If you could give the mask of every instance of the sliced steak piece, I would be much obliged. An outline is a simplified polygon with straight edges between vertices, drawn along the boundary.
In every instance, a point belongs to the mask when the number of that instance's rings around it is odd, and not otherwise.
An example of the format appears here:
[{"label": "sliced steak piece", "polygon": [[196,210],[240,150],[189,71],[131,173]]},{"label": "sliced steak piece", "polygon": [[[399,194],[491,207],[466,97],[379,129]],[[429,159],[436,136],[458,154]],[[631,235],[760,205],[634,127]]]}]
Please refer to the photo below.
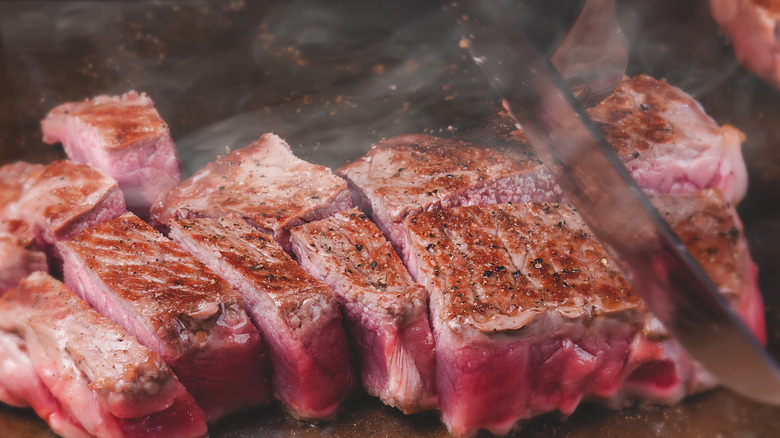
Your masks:
[{"label": "sliced steak piece", "polygon": [[69,241],[58,244],[64,259],[65,283],[97,310],[122,327],[165,360],[203,409],[209,422],[231,413],[269,402],[270,390],[268,381],[270,364],[259,334],[244,311],[241,296],[215,274],[172,242],[130,212],[119,218],[91,227]]},{"label": "sliced steak piece", "polygon": [[0,352],[5,367],[15,367],[25,380],[7,385],[7,376],[3,378],[2,385],[30,405],[59,433],[66,436],[82,436],[129,437],[156,436],[199,437],[207,433],[203,412],[161,358],[89,306],[63,284],[44,273],[38,272],[28,277],[0,300]]},{"label": "sliced steak piece", "polygon": [[97,223],[115,218],[126,212],[124,199],[116,181],[88,165],[61,160],[46,166],[18,163],[7,165],[0,168],[0,198],[0,221],[6,223],[2,227],[8,230],[9,226],[25,245],[34,241],[37,248],[44,250],[50,255],[56,255],[55,242],[66,240],[83,230]]},{"label": "sliced steak piece", "polygon": [[[398,250],[402,250],[400,223],[407,215],[442,205],[446,207],[539,201],[554,202],[563,200],[562,193],[527,144],[524,134],[505,119],[497,120],[488,136],[504,145],[490,147],[423,135],[405,135],[381,141],[362,157],[340,168],[337,173],[348,180],[356,203],[368,213]],[[644,75],[622,81],[614,94],[589,112],[642,188],[651,193],[667,193],[688,192],[713,187],[721,189],[730,201],[740,200],[746,191],[747,176],[740,148],[743,137],[741,132],[730,126],[719,127],[690,96],[663,81]]]},{"label": "sliced steak piece", "polygon": [[142,217],[148,218],[150,205],[164,192],[179,183],[180,176],[175,145],[171,138],[167,124],[163,121],[148,95],[131,91],[120,96],[100,96],[80,102],[65,103],[51,110],[41,124],[44,142],[51,144],[61,142],[69,158],[73,161],[92,165],[116,180],[124,193],[129,209]]},{"label": "sliced steak piece", "polygon": [[710,0],[709,4],[713,18],[732,42],[737,58],[743,66],[775,87],[780,89],[780,42],[777,36],[777,29],[780,24],[780,2],[768,0]]},{"label": "sliced steak piece", "polygon": [[256,228],[273,233],[274,237],[285,249],[289,251],[289,229],[300,224],[329,216],[336,212],[351,207],[350,195],[345,182],[331,173],[326,167],[309,163],[294,156],[288,144],[276,135],[266,134],[249,146],[219,158],[170,191],[152,207],[153,220],[167,226],[173,218],[221,217],[234,212],[246,219]]},{"label": "sliced steak piece", "polygon": [[[429,292],[431,317],[436,343],[436,374],[443,420],[454,435],[469,436],[484,428],[495,434],[506,434],[519,421],[553,410],[570,415],[583,397],[604,398],[617,405],[616,398],[647,395],[649,402],[674,402],[690,391],[703,389],[714,383],[667,335],[639,301],[616,266],[570,206],[553,202],[439,209],[407,217],[410,271]],[[760,337],[764,336],[763,320],[749,320],[760,314],[761,302],[755,284],[755,271],[734,214],[715,191],[685,195],[662,195],[654,200],[706,271]]]},{"label": "sliced steak piece", "polygon": [[215,272],[219,274],[242,294],[247,311],[268,345],[273,367],[273,393],[294,417],[304,419],[333,419],[339,406],[353,385],[353,375],[348,344],[337,302],[332,292],[326,285],[310,276],[268,235],[253,228],[237,215],[230,215],[223,218],[176,219],[171,222],[171,238]]},{"label": "sliced steak piece", "polygon": [[2,224],[0,224],[0,296],[10,289],[17,286],[22,279],[31,273],[37,271],[47,271],[48,267],[45,254],[41,252],[25,248],[19,240],[19,238],[2,230]]},{"label": "sliced steak piece", "polygon": [[322,220],[309,223],[293,230],[291,236],[292,249],[306,270],[332,287],[343,308],[359,358],[361,379],[366,391],[407,414],[437,408],[437,395],[435,387],[433,340],[428,320],[426,291],[413,281],[390,244],[375,225],[359,209],[351,209]]}]

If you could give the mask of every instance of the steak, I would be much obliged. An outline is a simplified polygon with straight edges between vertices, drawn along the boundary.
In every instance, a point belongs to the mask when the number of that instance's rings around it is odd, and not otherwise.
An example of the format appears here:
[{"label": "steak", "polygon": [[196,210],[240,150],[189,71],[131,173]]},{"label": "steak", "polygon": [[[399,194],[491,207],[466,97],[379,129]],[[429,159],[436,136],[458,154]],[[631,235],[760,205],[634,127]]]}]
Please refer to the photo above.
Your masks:
[{"label": "steak", "polygon": [[68,239],[83,230],[97,223],[115,218],[126,212],[124,199],[116,181],[88,165],[72,163],[68,161],[60,160],[46,166],[23,163],[15,163],[0,167],[0,227],[17,235],[23,245],[34,243],[37,248],[45,251],[50,255],[56,255],[55,243],[59,241]]},{"label": "steak", "polygon": [[359,365],[363,386],[369,394],[379,397],[384,403],[397,408],[408,414],[437,408],[437,395],[435,387],[433,340],[428,321],[426,291],[413,281],[390,244],[368,217],[357,209],[351,209],[322,220],[309,223],[293,229],[291,237],[292,248],[304,269],[330,286],[338,297],[350,330]]},{"label": "steak", "polygon": [[237,214],[259,229],[272,233],[285,250],[289,250],[289,229],[303,223],[329,216],[338,211],[351,207],[350,195],[345,182],[331,173],[326,167],[309,163],[294,156],[288,144],[276,135],[266,134],[245,148],[240,149],[219,158],[170,191],[153,206],[152,215],[155,222],[167,226],[173,218],[221,217],[231,213]]},{"label": "steak", "polygon": [[268,347],[273,366],[273,393],[292,415],[301,419],[333,419],[340,404],[348,394],[354,380],[348,344],[337,302],[332,292],[326,285],[310,276],[267,234],[256,230],[235,214],[222,218],[176,219],[171,222],[171,238],[212,270],[220,275],[242,294],[247,312],[265,340]]},{"label": "steak", "polygon": [[58,244],[64,258],[64,274],[66,284],[97,310],[122,327],[165,360],[203,409],[209,423],[231,413],[268,402],[270,397],[268,380],[270,364],[259,334],[244,311],[241,296],[219,277],[172,242],[130,212],[118,218],[89,228],[68,241]]},{"label": "steak", "polygon": [[732,42],[737,58],[743,66],[768,82],[776,88],[780,88],[780,66],[777,60],[780,55],[780,44],[777,37],[776,30],[780,21],[780,5],[776,1],[756,0],[710,0],[710,7],[713,18]]},{"label": "steak", "polygon": [[65,103],[51,110],[41,124],[44,142],[51,144],[61,142],[69,158],[76,162],[90,164],[116,180],[123,192],[129,209],[142,217],[148,218],[150,205],[164,192],[179,183],[180,177],[175,145],[171,138],[167,124],[163,121],[148,95],[131,91],[120,96],[100,96],[80,102]]},{"label": "steak", "polygon": [[21,280],[29,274],[36,271],[46,271],[48,267],[44,253],[26,248],[20,242],[18,237],[4,231],[0,230],[0,296],[10,289],[17,286]]},{"label": "steak", "polygon": [[47,274],[37,272],[28,277],[0,300],[0,352],[6,372],[0,380],[4,390],[0,394],[9,393],[15,396],[10,403],[32,405],[42,418],[46,419],[55,431],[64,436],[137,437],[159,436],[200,437],[207,433],[203,412],[161,358],[117,326],[91,308],[64,285]]},{"label": "steak", "polygon": [[[471,436],[482,428],[500,436],[509,432],[518,421],[556,410],[568,416],[584,397],[605,399],[611,405],[626,403],[628,398],[642,396],[645,402],[674,402],[689,392],[709,388],[715,381],[691,360],[644,307],[614,263],[570,206],[554,202],[437,209],[412,215],[405,220],[410,273],[428,290],[435,345],[437,386],[442,417],[450,432],[457,436]],[[757,335],[765,340],[761,299],[756,286],[756,273],[735,215],[716,190],[684,195],[660,195],[653,200],[712,279]]]},{"label": "steak", "polygon": [[[500,144],[487,146],[422,135],[405,135],[381,141],[362,157],[340,168],[337,172],[349,181],[355,203],[367,212],[399,251],[403,251],[401,221],[411,214],[438,206],[451,207],[498,203],[555,202],[564,200],[560,190],[528,145],[524,135],[506,118],[494,122],[491,142]],[[719,188],[732,203],[742,198],[746,190],[747,176],[740,149],[744,135],[729,125],[719,127],[689,95],[663,81],[656,81],[645,74],[623,81],[612,96],[588,111],[641,187],[651,193],[668,193],[689,192],[711,187]]]}]

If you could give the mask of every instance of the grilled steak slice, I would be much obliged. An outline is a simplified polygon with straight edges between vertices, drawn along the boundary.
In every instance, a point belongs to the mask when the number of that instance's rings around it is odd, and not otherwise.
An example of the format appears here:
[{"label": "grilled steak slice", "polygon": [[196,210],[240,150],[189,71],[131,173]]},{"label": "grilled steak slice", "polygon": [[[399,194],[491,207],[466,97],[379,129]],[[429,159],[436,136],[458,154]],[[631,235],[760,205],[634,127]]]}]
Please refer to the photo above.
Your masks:
[{"label": "grilled steak slice", "polygon": [[18,163],[7,165],[0,168],[0,219],[4,223],[0,227],[6,230],[12,229],[24,245],[34,242],[36,246],[50,254],[55,253],[54,244],[59,241],[68,239],[79,232],[97,223],[117,217],[126,212],[124,198],[115,181],[90,166],[62,160],[46,166]]},{"label": "grilled steak slice", "polygon": [[386,404],[396,407],[407,414],[437,408],[434,371],[433,340],[428,321],[427,300],[425,290],[413,281],[390,244],[368,217],[357,209],[351,209],[322,220],[306,224],[293,230],[291,236],[292,247],[301,264],[306,270],[332,287],[342,306],[359,360],[362,383],[368,393],[378,397]]},{"label": "grilled steak slice", "polygon": [[246,219],[256,228],[273,233],[274,237],[285,249],[289,249],[289,229],[297,225],[329,216],[338,211],[351,207],[350,195],[345,182],[332,174],[328,168],[303,161],[294,156],[288,144],[276,135],[266,134],[249,146],[219,158],[170,191],[154,205],[152,211],[153,219],[166,226],[174,218],[221,217],[234,212]]},{"label": "grilled steak slice", "polygon": [[[199,437],[207,433],[203,412],[161,358],[117,326],[91,308],[64,285],[46,274],[39,272],[28,277],[0,300],[0,349],[5,367],[14,366],[26,380],[7,386],[19,398],[32,405],[57,433],[67,436],[96,436],[115,437],[156,436]],[[12,379],[5,373],[3,386]]]},{"label": "grilled steak slice", "polygon": [[8,290],[18,285],[21,280],[32,272],[39,271],[46,271],[48,268],[45,255],[41,252],[25,248],[20,242],[18,237],[4,231],[0,230],[0,297]]},{"label": "grilled steak slice", "polygon": [[743,66],[775,87],[780,89],[780,65],[777,60],[780,55],[780,43],[777,37],[776,29],[780,20],[780,3],[775,1],[757,0],[710,0],[710,9],[714,19],[732,42],[737,57]]},{"label": "grilled steak slice", "polygon": [[51,110],[41,124],[44,142],[51,144],[61,142],[69,158],[73,161],[92,165],[116,180],[124,193],[128,208],[140,216],[148,218],[150,206],[162,193],[179,183],[180,177],[175,146],[171,138],[168,127],[155,108],[152,100],[146,95],[131,91],[120,96],[100,96],[80,102],[65,103]]},{"label": "grilled steak slice", "polygon": [[[431,317],[435,339],[437,385],[443,419],[453,435],[468,436],[483,428],[495,434],[507,434],[516,422],[554,409],[569,415],[583,397],[611,398],[646,395],[649,401],[675,402],[689,390],[702,389],[713,382],[671,341],[635,296],[623,276],[570,206],[552,203],[517,204],[439,209],[407,217],[410,271],[429,292]],[[684,195],[662,195],[654,200],[691,251],[742,316],[748,319],[760,314],[761,302],[755,284],[755,272],[737,221],[716,191]],[[748,321],[755,332],[763,337],[763,321]]]},{"label": "grilled steak slice", "polygon": [[64,259],[65,283],[97,310],[122,327],[165,360],[203,409],[209,422],[231,413],[268,402],[270,395],[268,380],[270,364],[259,334],[245,313],[240,295],[216,275],[172,242],[130,212],[120,217],[87,229],[69,241],[58,244]]},{"label": "grilled steak slice", "polygon": [[[374,145],[367,154],[336,171],[348,180],[356,203],[368,213],[398,250],[402,250],[400,223],[407,215],[439,206],[449,207],[511,202],[516,203],[536,201],[555,202],[562,200],[561,192],[529,147],[522,132],[515,130],[514,123],[495,123],[493,136],[511,145],[504,147],[489,147],[421,135],[408,135],[391,138]],[[690,96],[665,82],[643,75],[623,81],[612,96],[588,111],[641,187],[650,193],[668,193],[687,192],[713,187],[721,189],[730,201],[739,200],[746,192],[747,176],[740,149],[743,134],[731,126],[719,127]]]},{"label": "grilled steak slice", "polygon": [[294,417],[306,419],[333,419],[340,403],[344,400],[352,386],[353,378],[349,349],[337,302],[332,292],[326,285],[307,274],[269,235],[256,230],[235,214],[222,218],[176,219],[171,222],[171,238],[212,270],[220,275],[242,294],[247,311],[267,343],[273,366],[273,393]]}]

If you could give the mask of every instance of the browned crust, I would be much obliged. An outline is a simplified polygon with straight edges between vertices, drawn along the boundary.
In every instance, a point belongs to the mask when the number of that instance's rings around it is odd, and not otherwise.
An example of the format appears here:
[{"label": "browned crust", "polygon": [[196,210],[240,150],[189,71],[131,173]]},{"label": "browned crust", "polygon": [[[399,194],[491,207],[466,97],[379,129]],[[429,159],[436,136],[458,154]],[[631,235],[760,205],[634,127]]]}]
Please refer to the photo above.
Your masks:
[{"label": "browned crust", "polygon": [[[173,189],[151,208],[153,217],[162,224],[167,224],[175,217],[220,217],[234,212],[250,220],[258,227],[273,230],[279,230],[309,211],[327,204],[342,192],[347,190],[346,182],[330,173],[326,167],[309,163],[294,157],[285,142],[274,135],[266,134],[248,146],[219,158]],[[275,159],[282,156],[293,164],[288,168],[281,168],[267,161],[270,155]]]},{"label": "browned crust", "polygon": [[[435,210],[414,215],[405,221],[419,263],[429,290],[438,295],[442,304],[438,317],[444,320],[461,321],[483,331],[509,330],[523,327],[537,315],[552,310],[570,318],[631,310],[647,312],[615,263],[596,240],[573,208],[564,204],[533,203],[520,205],[494,205]],[[717,190],[683,195],[662,195],[654,197],[653,201],[690,251],[725,295],[731,299],[742,293],[749,256],[738,219]]]},{"label": "browned crust", "polygon": [[298,310],[307,299],[312,299],[329,301],[333,306],[337,306],[333,293],[325,284],[309,275],[268,235],[252,228],[235,214],[218,220],[205,218],[191,220],[179,219],[173,221],[173,226],[180,229],[196,243],[219,253],[220,257],[248,281],[273,300],[277,310],[284,320],[294,329],[300,325],[300,316]]},{"label": "browned crust", "polygon": [[105,222],[88,229],[74,237],[71,241],[58,244],[63,251],[72,252],[115,294],[123,301],[133,306],[134,311],[146,316],[151,322],[171,339],[176,339],[183,327],[197,334],[205,321],[217,318],[228,308],[242,308],[242,301],[238,293],[219,277],[133,214],[129,213],[111,221]]}]

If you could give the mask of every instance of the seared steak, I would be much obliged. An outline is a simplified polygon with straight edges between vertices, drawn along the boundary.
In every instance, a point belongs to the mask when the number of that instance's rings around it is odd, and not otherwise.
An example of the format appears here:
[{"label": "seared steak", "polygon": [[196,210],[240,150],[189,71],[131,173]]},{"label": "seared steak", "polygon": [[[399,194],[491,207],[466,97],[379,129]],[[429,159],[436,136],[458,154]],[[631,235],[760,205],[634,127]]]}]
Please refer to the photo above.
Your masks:
[{"label": "seared steak", "polygon": [[[504,121],[495,125],[492,135],[511,145],[504,147],[489,147],[421,135],[408,135],[391,138],[374,145],[366,155],[340,168],[337,173],[348,179],[356,203],[368,213],[398,250],[402,250],[400,223],[408,215],[440,205],[444,207],[539,201],[556,202],[563,199],[560,190],[526,143],[523,133]],[[740,150],[743,134],[731,126],[719,127],[690,96],[664,82],[643,75],[623,81],[614,94],[589,112],[642,188],[651,193],[669,193],[688,192],[711,187],[720,188],[730,201],[740,200],[746,191],[747,177]]]},{"label": "seared steak", "polygon": [[0,168],[0,227],[16,234],[24,245],[34,242],[37,247],[50,253],[54,252],[54,244],[59,241],[68,239],[83,230],[97,223],[114,218],[126,212],[124,198],[115,181],[90,166],[62,160],[46,166],[23,163],[10,164]]},{"label": "seared steak", "polygon": [[780,5],[777,1],[759,0],[710,0],[710,8],[714,19],[732,42],[737,57],[743,66],[775,87],[780,89],[780,66],[777,61],[780,51],[780,43],[777,36],[777,30],[780,20]]},{"label": "seared steak", "polygon": [[122,327],[165,360],[204,410],[210,423],[224,415],[268,402],[270,395],[268,380],[270,364],[259,334],[245,313],[240,295],[215,274],[176,245],[130,212],[119,218],[91,227],[69,241],[58,244],[63,256],[65,283],[97,310]]},{"label": "seared steak", "polygon": [[8,290],[16,286],[25,277],[29,274],[36,271],[46,271],[48,267],[45,254],[41,252],[25,248],[17,237],[0,229],[0,297]]},{"label": "seared steak", "polygon": [[152,101],[146,94],[131,91],[120,96],[100,96],[80,102],[65,103],[51,110],[41,124],[44,142],[51,144],[61,142],[69,158],[76,162],[90,164],[117,180],[124,194],[129,209],[142,217],[148,218],[150,206],[161,194],[178,183],[180,178],[175,145],[171,138],[167,124],[162,120]]},{"label": "seared steak", "polygon": [[[570,415],[583,397],[612,398],[643,396],[649,402],[674,402],[691,390],[702,389],[713,383],[675,344],[643,306],[613,262],[570,206],[554,202],[436,209],[406,218],[410,272],[429,292],[431,317],[436,343],[436,374],[443,420],[454,436],[469,436],[484,428],[495,434],[506,434],[517,422],[554,409]],[[760,296],[755,286],[755,272],[737,219],[716,191],[682,195],[661,195],[653,200],[724,294],[760,337],[764,337],[763,319],[755,319],[761,310]]]},{"label": "seared steak", "polygon": [[234,212],[246,219],[256,228],[273,233],[274,237],[285,249],[289,249],[289,229],[297,225],[329,216],[338,211],[351,207],[350,196],[345,182],[331,173],[326,167],[306,162],[294,156],[288,144],[276,135],[266,134],[249,146],[219,158],[170,191],[154,205],[152,212],[154,221],[167,226],[173,218],[221,217]]},{"label": "seared steak", "polygon": [[13,394],[16,399],[8,400],[14,404],[29,404],[62,436],[134,437],[155,436],[200,437],[207,433],[203,412],[161,358],[117,326],[91,308],[64,285],[46,274],[39,272],[28,277],[0,300],[0,353],[4,369],[12,374],[4,374],[0,381],[5,393]]},{"label": "seared steak", "polygon": [[273,393],[296,418],[311,419],[332,419],[352,386],[353,376],[348,344],[337,302],[332,292],[326,285],[307,274],[269,235],[256,230],[235,214],[223,218],[177,219],[171,221],[171,238],[212,270],[220,275],[242,294],[247,311],[267,343],[273,366]]},{"label": "seared steak", "polygon": [[362,383],[368,393],[378,397],[386,404],[396,407],[408,414],[438,407],[434,373],[433,340],[428,322],[427,299],[424,289],[413,281],[390,244],[362,212],[355,208],[293,229],[291,236],[292,249],[306,270],[332,287],[341,304],[349,326],[359,361]]}]

